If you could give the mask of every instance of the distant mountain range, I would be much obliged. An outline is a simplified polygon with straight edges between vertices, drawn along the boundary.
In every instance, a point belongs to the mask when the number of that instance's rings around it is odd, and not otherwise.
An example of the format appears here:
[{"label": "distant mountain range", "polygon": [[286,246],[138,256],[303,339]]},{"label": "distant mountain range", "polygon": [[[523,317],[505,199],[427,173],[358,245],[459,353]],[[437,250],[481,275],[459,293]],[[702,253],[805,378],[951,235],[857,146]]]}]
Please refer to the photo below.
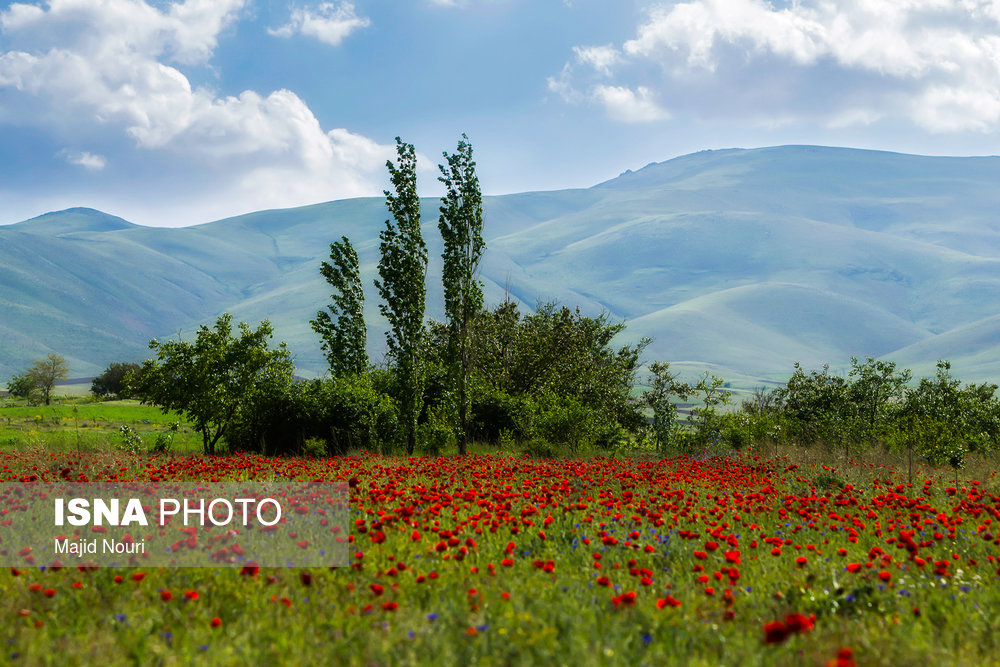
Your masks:
[{"label": "distant mountain range", "polygon": [[[788,146],[761,149],[706,151],[651,165],[587,189],[524,193],[485,198],[487,251],[481,267],[488,305],[498,303],[507,292],[527,309],[551,300],[628,323],[622,340],[653,336],[646,358],[667,360],[692,375],[707,369],[743,387],[787,379],[796,360],[811,368],[826,362],[843,369],[851,355],[885,357],[929,376],[937,359],[950,358],[958,378],[1000,380],[1000,158],[927,157],[839,148]],[[142,360],[150,338],[188,335],[226,310],[246,322],[270,318],[278,340],[288,341],[300,374],[322,374],[326,366],[308,321],[330,298],[318,270],[331,241],[347,234],[358,249],[366,285],[370,352],[380,360],[384,326],[373,285],[378,258],[378,235],[387,216],[383,198],[363,198],[250,214],[186,228],[148,228],[93,209],[71,209],[0,227],[0,382],[50,351],[65,355],[74,375],[97,374],[111,361]],[[428,281],[429,316],[442,318],[437,198],[422,201],[431,259]]]}]

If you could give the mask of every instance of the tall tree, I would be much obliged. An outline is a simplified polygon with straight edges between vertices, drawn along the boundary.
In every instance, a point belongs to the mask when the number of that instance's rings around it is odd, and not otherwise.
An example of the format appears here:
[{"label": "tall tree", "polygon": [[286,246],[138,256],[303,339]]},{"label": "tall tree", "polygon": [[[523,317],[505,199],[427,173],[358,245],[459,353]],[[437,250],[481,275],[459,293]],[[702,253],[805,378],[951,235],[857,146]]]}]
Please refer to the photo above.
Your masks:
[{"label": "tall tree", "polygon": [[366,328],[363,315],[364,297],[357,254],[347,237],[343,237],[330,245],[330,262],[322,262],[320,272],[335,291],[331,297],[332,301],[328,311],[318,311],[315,319],[310,321],[312,328],[323,337],[321,345],[327,358],[331,373],[335,377],[352,373],[362,373],[369,363],[366,351]]},{"label": "tall tree", "polygon": [[448,166],[438,165],[442,175],[439,179],[447,189],[440,208],[439,227],[443,241],[443,281],[446,313],[449,337],[446,359],[457,402],[459,423],[459,454],[466,454],[468,426],[468,387],[472,366],[471,322],[483,306],[483,287],[477,277],[479,264],[485,245],[482,237],[483,215],[482,197],[468,136],[463,134],[455,154],[443,153]]},{"label": "tall tree", "polygon": [[33,387],[40,392],[45,405],[50,404],[52,390],[57,382],[66,379],[69,369],[63,356],[49,353],[45,359],[35,361],[26,373]]},{"label": "tall tree", "polygon": [[426,291],[425,280],[428,257],[420,226],[420,203],[416,187],[416,159],[413,145],[404,143],[396,137],[398,166],[386,162],[394,192],[384,191],[387,206],[392,218],[386,221],[386,227],[380,234],[380,260],[378,268],[380,279],[374,282],[383,302],[378,307],[390,326],[386,333],[388,356],[393,360],[400,391],[400,420],[406,431],[408,453],[412,454],[415,446],[417,421],[422,408],[425,377],[422,350],[425,335],[424,318]]}]

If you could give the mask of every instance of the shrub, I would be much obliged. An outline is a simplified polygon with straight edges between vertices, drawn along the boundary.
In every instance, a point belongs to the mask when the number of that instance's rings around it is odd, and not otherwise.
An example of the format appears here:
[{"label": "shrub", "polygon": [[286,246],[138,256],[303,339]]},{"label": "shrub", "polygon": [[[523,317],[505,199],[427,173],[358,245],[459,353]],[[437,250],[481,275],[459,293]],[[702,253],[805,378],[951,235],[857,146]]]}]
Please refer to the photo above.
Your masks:
[{"label": "shrub", "polygon": [[457,444],[457,439],[453,422],[450,418],[447,410],[441,407],[431,409],[427,420],[418,427],[417,440],[418,446],[426,455],[436,457]]},{"label": "shrub", "polygon": [[34,387],[34,383],[27,373],[13,375],[7,384],[7,390],[13,397],[20,398],[29,398]]},{"label": "shrub", "polygon": [[122,396],[126,386],[126,379],[130,372],[134,374],[139,371],[140,365],[136,363],[130,363],[114,362],[109,365],[106,370],[92,380],[91,392],[95,395],[102,397],[114,395]]}]

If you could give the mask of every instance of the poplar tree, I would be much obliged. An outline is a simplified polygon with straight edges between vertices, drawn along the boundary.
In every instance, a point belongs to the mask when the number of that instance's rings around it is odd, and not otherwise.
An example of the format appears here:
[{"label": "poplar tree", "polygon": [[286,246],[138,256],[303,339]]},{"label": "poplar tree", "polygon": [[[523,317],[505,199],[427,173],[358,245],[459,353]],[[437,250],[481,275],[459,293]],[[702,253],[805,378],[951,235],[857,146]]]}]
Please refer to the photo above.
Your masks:
[{"label": "poplar tree", "polygon": [[328,307],[329,311],[318,311],[315,319],[310,321],[311,326],[322,338],[321,346],[328,361],[331,374],[335,377],[347,374],[364,372],[368,364],[366,349],[366,327],[363,315],[364,296],[357,253],[347,237],[343,236],[340,240],[330,244],[330,262],[322,262],[320,272],[335,291],[331,296],[332,302]]},{"label": "poplar tree", "polygon": [[400,391],[400,420],[406,432],[407,453],[412,454],[415,446],[417,421],[422,408],[425,377],[422,350],[425,336],[424,317],[426,291],[425,280],[428,257],[420,226],[420,203],[416,187],[416,159],[413,145],[404,143],[396,137],[398,167],[390,161],[386,162],[394,192],[384,191],[387,206],[392,218],[386,221],[386,227],[380,234],[380,259],[378,269],[380,279],[374,282],[382,300],[378,308],[389,324],[386,334],[388,356],[392,359]]},{"label": "poplar tree", "polygon": [[440,207],[439,227],[443,241],[443,282],[448,333],[448,346],[446,356],[450,379],[456,395],[459,425],[459,454],[464,455],[467,449],[468,415],[469,406],[468,387],[473,362],[472,357],[471,324],[483,305],[483,287],[477,278],[479,264],[485,245],[482,237],[483,215],[482,196],[468,137],[463,133],[455,154],[442,153],[448,166],[438,165],[442,175],[439,179],[447,188]]}]

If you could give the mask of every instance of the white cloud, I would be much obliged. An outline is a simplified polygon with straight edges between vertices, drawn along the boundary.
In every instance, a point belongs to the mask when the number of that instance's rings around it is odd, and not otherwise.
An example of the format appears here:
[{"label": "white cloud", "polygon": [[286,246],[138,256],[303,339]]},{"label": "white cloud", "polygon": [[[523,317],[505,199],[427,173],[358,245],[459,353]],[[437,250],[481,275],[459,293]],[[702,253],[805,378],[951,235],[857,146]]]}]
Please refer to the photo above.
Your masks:
[{"label": "white cloud", "polygon": [[613,119],[628,123],[638,123],[659,121],[669,119],[671,115],[667,110],[659,106],[653,98],[652,91],[645,87],[639,86],[635,92],[627,87],[599,85],[594,87],[593,92],[594,98],[603,104],[609,116]]},{"label": "white cloud", "polygon": [[612,66],[620,62],[621,58],[619,51],[609,44],[605,46],[583,47],[573,47],[578,60],[591,66],[596,70],[606,75],[610,75]]},{"label": "white cloud", "polygon": [[65,150],[60,152],[70,164],[80,166],[90,171],[99,171],[105,168],[107,160],[103,155],[95,154],[85,151],[78,152]]},{"label": "white cloud", "polygon": [[[617,84],[594,94],[618,100],[641,83],[670,101],[672,107],[683,107],[702,117],[735,114],[744,116],[783,114],[787,117],[818,121],[830,128],[900,117],[931,131],[996,131],[1000,126],[1000,3],[995,0],[794,0],[779,7],[764,0],[691,0],[654,6],[631,39],[615,47],[575,47],[576,58],[607,77],[614,65]],[[580,87],[573,79],[565,77],[558,82],[565,88]]]},{"label": "white cloud", "polygon": [[[211,57],[220,33],[244,6],[244,0],[188,0],[157,9],[142,0],[52,0],[46,9],[16,3],[0,14],[0,24],[6,37],[22,48],[0,53],[0,88],[17,89],[32,108],[45,107],[40,117],[24,112],[17,120],[47,126],[71,126],[80,135],[119,129],[153,157],[160,155],[211,171],[224,183],[204,184],[214,198],[230,198],[245,209],[298,205],[340,197],[378,193],[382,167],[395,150],[343,129],[325,131],[309,107],[293,92],[285,89],[263,94],[248,90],[234,96],[220,97],[210,90],[193,86],[179,67],[186,63],[205,62]],[[101,156],[80,154],[75,164],[95,169]],[[4,111],[8,118],[16,114],[16,96],[6,96],[15,102]]]},{"label": "white cloud", "polygon": [[270,34],[281,37],[289,37],[297,33],[315,38],[324,43],[335,46],[354,31],[371,25],[370,19],[357,16],[353,3],[345,2],[338,4],[323,2],[314,9],[293,9],[289,23],[275,29],[267,29]]},{"label": "white cloud", "polygon": [[194,64],[204,62],[212,55],[220,31],[234,21],[247,0],[189,0],[171,3],[166,11],[161,11],[140,0],[49,0],[47,9],[16,3],[0,14],[0,26],[6,34],[31,44],[34,51],[56,49],[102,57],[128,53],[164,59],[181,64]]},{"label": "white cloud", "polygon": [[557,77],[547,77],[547,89],[552,92],[560,96],[565,102],[572,103],[581,101],[583,97],[572,85],[572,66],[567,62]]}]

